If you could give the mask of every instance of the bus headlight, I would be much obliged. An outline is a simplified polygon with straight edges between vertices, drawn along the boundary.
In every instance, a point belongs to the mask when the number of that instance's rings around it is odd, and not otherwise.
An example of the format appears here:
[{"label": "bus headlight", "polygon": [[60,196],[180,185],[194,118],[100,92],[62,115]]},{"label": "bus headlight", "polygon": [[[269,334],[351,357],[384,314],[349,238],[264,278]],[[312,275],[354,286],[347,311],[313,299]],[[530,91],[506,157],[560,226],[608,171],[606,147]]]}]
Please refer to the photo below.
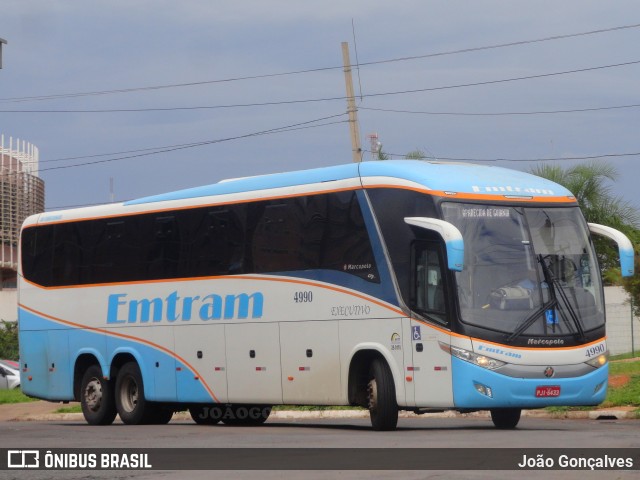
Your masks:
[{"label": "bus headlight", "polygon": [[453,356],[486,369],[494,370],[506,364],[506,363],[499,360],[472,352],[458,347],[441,345],[441,346]]},{"label": "bus headlight", "polygon": [[586,362],[584,362],[595,368],[598,368],[604,366],[608,361],[608,356],[609,356],[608,352],[604,352],[606,353],[597,356],[597,357],[593,358]]}]

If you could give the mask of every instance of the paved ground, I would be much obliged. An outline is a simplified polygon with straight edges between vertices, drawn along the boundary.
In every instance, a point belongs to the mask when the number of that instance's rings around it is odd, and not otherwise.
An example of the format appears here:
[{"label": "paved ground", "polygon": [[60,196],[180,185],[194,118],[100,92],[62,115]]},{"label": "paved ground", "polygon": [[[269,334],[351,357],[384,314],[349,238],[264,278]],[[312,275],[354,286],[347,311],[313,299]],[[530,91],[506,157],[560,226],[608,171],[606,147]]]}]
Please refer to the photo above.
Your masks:
[{"label": "paved ground", "polygon": [[[75,404],[64,405],[66,404],[41,401],[0,405],[0,422],[15,421],[74,421],[83,420],[82,414],[78,413],[62,414],[54,412],[60,408]],[[633,412],[637,407],[616,407],[609,409],[599,409],[591,411],[573,411],[557,413],[551,413],[545,410],[531,410],[522,412],[524,416],[548,418],[570,418],[575,419],[586,418],[593,419],[606,418],[615,419],[634,418]],[[368,412],[360,410],[326,410],[324,411],[281,411],[273,412],[270,418],[290,419],[294,418],[301,419],[327,418],[368,418]],[[425,414],[428,416],[440,418],[447,417],[458,417],[463,415],[454,412],[446,412],[437,414]],[[188,413],[183,412],[175,414],[174,419],[190,419]],[[417,416],[409,412],[401,412],[399,416],[407,418]],[[470,414],[464,414],[470,416],[488,416],[487,411]]]}]

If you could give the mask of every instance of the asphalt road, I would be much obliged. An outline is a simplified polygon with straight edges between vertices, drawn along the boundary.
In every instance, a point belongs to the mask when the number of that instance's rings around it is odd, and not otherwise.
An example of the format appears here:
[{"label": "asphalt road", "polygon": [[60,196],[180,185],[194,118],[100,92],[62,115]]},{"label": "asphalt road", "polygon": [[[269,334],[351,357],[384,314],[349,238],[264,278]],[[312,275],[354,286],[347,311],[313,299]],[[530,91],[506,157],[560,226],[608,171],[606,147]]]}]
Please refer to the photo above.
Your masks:
[{"label": "asphalt road", "polygon": [[[391,432],[372,432],[367,418],[295,419],[270,419],[263,427],[199,426],[182,418],[163,426],[127,426],[117,423],[107,427],[91,427],[80,421],[14,421],[0,422],[0,448],[19,449],[78,448],[204,448],[326,448],[492,448],[491,454],[499,455],[503,448],[640,448],[640,422],[632,420],[563,420],[524,417],[515,431],[497,431],[486,417],[430,418],[400,418],[398,430]],[[0,472],[0,478],[33,479],[66,478],[152,479],[224,478],[241,479],[302,478],[306,479],[331,478],[370,478],[394,479],[453,478],[564,478],[584,480],[590,478],[638,478],[638,471],[468,471],[408,471],[404,470],[366,471],[197,471],[11,471]]]}]

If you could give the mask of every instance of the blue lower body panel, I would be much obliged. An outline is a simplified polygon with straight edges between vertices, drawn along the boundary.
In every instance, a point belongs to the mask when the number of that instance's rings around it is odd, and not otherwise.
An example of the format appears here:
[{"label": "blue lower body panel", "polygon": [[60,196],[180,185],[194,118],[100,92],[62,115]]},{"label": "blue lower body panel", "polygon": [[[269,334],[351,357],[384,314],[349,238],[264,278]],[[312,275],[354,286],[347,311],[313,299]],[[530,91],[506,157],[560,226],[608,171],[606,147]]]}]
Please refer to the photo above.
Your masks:
[{"label": "blue lower body panel", "polygon": [[[461,409],[522,408],[540,408],[548,406],[567,406],[598,405],[604,401],[606,394],[608,375],[608,366],[601,367],[586,375],[572,378],[559,378],[541,379],[519,378],[507,376],[477,366],[454,357],[452,358],[453,392],[455,407]],[[556,397],[536,397],[536,387],[560,387],[560,395]],[[490,388],[491,396],[479,392],[475,384],[485,387],[485,392]]]}]

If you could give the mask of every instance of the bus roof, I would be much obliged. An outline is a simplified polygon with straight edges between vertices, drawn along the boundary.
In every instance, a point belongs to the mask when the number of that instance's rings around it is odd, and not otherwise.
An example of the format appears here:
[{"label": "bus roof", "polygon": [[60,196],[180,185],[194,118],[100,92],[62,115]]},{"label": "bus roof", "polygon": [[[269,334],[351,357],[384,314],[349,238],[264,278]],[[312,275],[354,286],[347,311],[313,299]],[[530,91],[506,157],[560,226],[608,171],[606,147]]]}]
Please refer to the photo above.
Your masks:
[{"label": "bus roof", "polygon": [[158,202],[247,192],[270,189],[323,183],[333,181],[361,178],[365,184],[370,184],[367,180],[377,178],[391,178],[403,183],[427,190],[483,195],[525,196],[532,197],[574,197],[567,189],[553,182],[524,172],[492,166],[419,160],[388,160],[357,163],[314,169],[225,180],[215,184],[171,192],[142,198],[127,202],[123,205],[137,205]]}]

